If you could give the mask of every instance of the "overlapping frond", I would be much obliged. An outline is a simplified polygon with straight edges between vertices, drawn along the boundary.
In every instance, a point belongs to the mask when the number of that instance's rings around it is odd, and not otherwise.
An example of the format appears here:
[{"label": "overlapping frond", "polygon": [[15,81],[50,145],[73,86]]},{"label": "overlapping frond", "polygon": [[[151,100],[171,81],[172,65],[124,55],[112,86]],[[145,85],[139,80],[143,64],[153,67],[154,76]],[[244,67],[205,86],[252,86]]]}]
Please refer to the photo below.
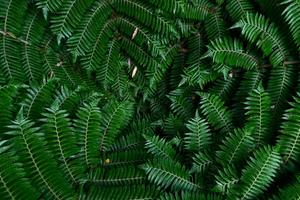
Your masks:
[{"label": "overlapping frond", "polygon": [[18,199],[22,200],[31,199],[36,199],[38,198],[38,194],[36,190],[32,186],[28,178],[25,178],[25,173],[23,169],[21,164],[16,162],[16,155],[13,155],[13,153],[9,153],[5,152],[3,154],[3,149],[8,148],[5,143],[6,142],[2,140],[0,148],[2,149],[2,151],[0,155],[1,162],[0,167],[0,192],[1,198],[6,199]]},{"label": "overlapping frond", "polygon": [[254,56],[245,51],[241,42],[236,39],[235,40],[224,38],[223,39],[219,38],[211,43],[208,47],[208,52],[202,58],[211,57],[215,63],[244,68],[250,70],[250,69],[254,69],[258,67],[259,63],[258,59]]},{"label": "overlapping frond", "polygon": [[238,190],[238,194],[237,198],[244,199],[252,199],[257,197],[264,192],[267,188],[272,182],[277,173],[281,163],[281,159],[278,150],[272,148],[267,146],[260,149],[255,152],[253,157],[248,162],[247,167],[243,170],[243,174],[241,178],[241,187],[239,192]]},{"label": "overlapping frond", "polygon": [[99,150],[102,152],[106,151],[115,140],[115,139],[119,133],[120,129],[125,127],[129,121],[132,117],[134,107],[132,102],[128,101],[120,102],[114,101],[107,105],[103,111],[103,114],[101,122],[100,131],[100,138]]},{"label": "overlapping frond", "polygon": [[223,166],[230,165],[238,163],[243,160],[244,160],[247,155],[247,151],[251,150],[254,146],[254,140],[252,136],[253,128],[249,129],[250,128],[246,128],[242,129],[235,129],[229,136],[225,138],[220,146],[220,150],[216,152],[216,157],[217,155],[218,160]]},{"label": "overlapping frond", "polygon": [[255,43],[258,47],[262,49],[262,50],[266,56],[270,56],[270,61],[275,67],[280,66],[287,60],[289,56],[289,52],[286,46],[284,38],[281,34],[277,26],[273,23],[272,23],[262,15],[256,14],[247,13],[246,17],[236,24],[234,28],[242,28],[242,33],[251,43]]},{"label": "overlapping frond", "polygon": [[189,175],[185,168],[182,167],[179,163],[168,160],[157,160],[150,163],[146,164],[141,167],[144,169],[147,174],[149,180],[155,184],[163,188],[168,188],[170,187],[171,189],[176,191],[176,190],[180,189],[188,191],[192,191],[200,189],[200,186],[197,185],[189,180]]},{"label": "overlapping frond", "polygon": [[46,112],[42,115],[45,117],[42,122],[45,122],[44,126],[45,136],[48,146],[51,150],[54,156],[60,160],[61,160],[60,166],[62,170],[66,175],[72,184],[78,184],[79,179],[83,172],[83,167],[79,163],[79,159],[73,159],[72,157],[79,153],[76,149],[76,136],[72,127],[71,128],[71,123],[67,113],[65,110],[59,110],[59,106],[58,102],[54,102],[54,103],[49,109],[48,107]]},{"label": "overlapping frond", "polygon": [[74,124],[75,128],[78,132],[79,133],[77,137],[79,145],[82,147],[82,159],[85,163],[87,167],[92,167],[92,166],[97,164],[98,162],[97,157],[98,159],[99,145],[99,135],[98,133],[101,121],[102,115],[97,105],[98,101],[97,100],[89,103],[87,103],[80,107],[77,113],[77,119],[75,119]]},{"label": "overlapping frond", "polygon": [[56,167],[57,164],[53,158],[52,154],[46,149],[45,142],[38,136],[41,134],[39,128],[34,127],[34,123],[30,121],[23,117],[23,110],[21,109],[15,121],[10,126],[10,131],[6,133],[13,137],[12,144],[15,150],[20,157],[20,159],[24,166],[26,172],[30,178],[32,184],[41,192],[45,192],[45,194],[48,198],[61,199],[69,198],[74,196],[74,192],[68,184],[63,175]]},{"label": "overlapping frond", "polygon": [[220,129],[226,133],[230,133],[232,129],[232,116],[230,111],[226,109],[226,108],[223,101],[217,96],[213,94],[204,93],[200,93],[201,101],[201,107],[200,107],[203,113],[206,117],[209,123],[215,127],[213,128]]},{"label": "overlapping frond", "polygon": [[300,46],[300,32],[299,25],[300,23],[299,18],[300,2],[296,0],[287,0],[282,2],[283,5],[286,5],[285,9],[282,14],[284,15],[285,19],[288,23],[290,27],[290,30],[293,36],[294,40],[298,46],[299,48]]},{"label": "overlapping frond", "polygon": [[300,105],[300,95],[298,92],[298,94],[295,98],[295,102],[291,103],[292,107],[292,108],[287,111],[284,116],[285,121],[282,125],[280,138],[278,142],[279,142],[281,148],[280,149],[280,153],[282,153],[284,157],[284,161],[287,162],[291,160],[299,161],[300,151],[300,128],[299,124],[300,117],[299,119]]}]

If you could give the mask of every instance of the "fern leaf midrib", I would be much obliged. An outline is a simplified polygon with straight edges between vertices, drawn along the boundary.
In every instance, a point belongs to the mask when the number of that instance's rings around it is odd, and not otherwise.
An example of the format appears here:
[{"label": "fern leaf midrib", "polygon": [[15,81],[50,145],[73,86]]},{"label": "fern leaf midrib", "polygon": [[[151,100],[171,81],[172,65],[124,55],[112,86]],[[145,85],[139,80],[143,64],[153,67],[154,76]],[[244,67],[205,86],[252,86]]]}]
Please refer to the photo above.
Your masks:
[{"label": "fern leaf midrib", "polygon": [[84,147],[85,161],[87,165],[88,166],[90,162],[89,163],[88,154],[88,137],[89,133],[88,135],[89,125],[90,119],[92,112],[92,108],[90,108],[88,112],[88,115],[86,119],[86,123],[84,137]]},{"label": "fern leaf midrib", "polygon": [[110,47],[107,55],[106,55],[104,67],[105,71],[104,69],[104,83],[108,83],[109,77],[108,73],[110,65],[109,64],[111,63],[112,57],[112,53],[114,49],[114,46],[117,41],[115,40],[113,40]]},{"label": "fern leaf midrib", "polygon": [[259,172],[254,179],[251,184],[248,188],[247,190],[242,197],[241,200],[245,199],[248,194],[252,189],[254,185],[255,185],[257,180],[260,176],[260,175],[266,167],[269,161],[273,155],[273,152],[271,152],[267,159],[264,163],[264,164],[259,171]]},{"label": "fern leaf midrib", "polygon": [[262,126],[263,128],[262,123],[262,116],[263,112],[262,105],[262,97],[259,93],[259,120],[258,139],[257,145],[259,146],[261,141],[262,135],[261,137],[262,133]]},{"label": "fern leaf midrib", "polygon": [[101,3],[93,13],[87,23],[86,23],[81,35],[80,36],[80,37],[76,45],[75,49],[77,50],[82,42],[86,31],[93,20],[94,17],[102,7],[103,6],[107,3],[106,0],[102,2]]},{"label": "fern leaf midrib", "polygon": [[[3,36],[3,43],[2,41],[3,46],[5,65],[8,70],[9,74],[9,78],[12,79],[12,75],[10,67],[8,62],[6,50],[6,38],[7,37]],[[13,0],[10,0],[8,6],[8,8],[7,8],[5,17],[4,22],[4,31],[6,34],[7,30],[7,23],[9,11]]]},{"label": "fern leaf midrib", "polygon": [[242,138],[241,139],[238,143],[238,144],[234,150],[229,160],[229,164],[231,164],[233,160],[234,157],[239,149],[239,148],[243,142],[244,142],[248,135],[246,134],[248,133],[244,133]]},{"label": "fern leaf midrib", "polygon": [[170,172],[163,169],[157,168],[155,166],[154,170],[155,169],[162,172],[163,173],[165,173],[176,178],[177,180],[178,178],[181,182],[185,182],[187,184],[199,189],[202,189],[200,186],[193,183],[175,174]]},{"label": "fern leaf midrib", "polygon": [[4,35],[2,39],[4,40],[2,41],[3,47],[3,53],[4,57],[5,65],[7,69],[9,74],[9,78],[12,79],[12,74],[10,66],[8,62],[7,54],[6,49],[6,38]]},{"label": "fern leaf midrib", "polygon": [[35,100],[42,90],[47,84],[47,82],[44,82],[42,86],[42,87],[39,88],[37,92],[34,96],[28,108],[27,115],[26,114],[27,118],[28,118],[31,112],[32,107],[35,101]]},{"label": "fern leaf midrib", "polygon": [[199,124],[203,122],[200,120],[198,120],[196,124],[197,129],[196,134],[197,132],[197,146],[200,151],[201,147],[201,133],[200,135],[201,127],[200,129],[201,125]]},{"label": "fern leaf midrib", "polygon": [[59,135],[58,126],[56,114],[55,112],[54,117],[54,123],[56,135],[58,145],[61,156],[63,160],[65,166],[71,178],[74,183],[77,183],[77,181],[74,176],[71,170],[70,171],[69,163],[68,165],[67,160],[64,153],[63,148],[61,144],[60,133]]},{"label": "fern leaf midrib", "polygon": [[252,26],[260,30],[266,35],[268,35],[268,36],[276,45],[280,50],[280,51],[282,58],[285,58],[286,57],[284,52],[281,46],[277,40],[269,33],[263,29],[258,26],[251,24],[253,23],[248,23],[248,25]]},{"label": "fern leaf midrib", "polygon": [[[26,42],[24,45],[25,50],[26,60],[29,71],[30,79],[32,79],[33,81],[34,77],[32,72],[31,65],[29,60],[28,51],[28,45]],[[28,29],[28,30],[26,34],[25,41],[29,41],[28,40],[30,33],[31,27],[33,26],[33,22],[34,22],[37,16],[37,12],[31,21]]]},{"label": "fern leaf midrib", "polygon": [[281,83],[279,96],[278,96],[274,105],[277,110],[278,108],[278,106],[283,95],[283,91],[284,83],[286,82],[287,76],[287,67],[284,66],[284,72],[283,77]]},{"label": "fern leaf midrib", "polygon": [[242,7],[240,0],[236,0],[235,2],[237,2],[237,3],[244,14],[242,15],[245,16],[246,16],[247,10],[246,12],[243,6]]},{"label": "fern leaf midrib", "polygon": [[206,99],[208,102],[214,109],[217,113],[220,118],[221,116],[221,119],[223,123],[223,125],[226,129],[229,134],[230,131],[230,127],[228,125],[227,121],[224,117],[219,111],[219,109],[212,103],[214,102],[211,102],[209,98],[206,98]]},{"label": "fern leaf midrib", "polygon": [[108,27],[110,23],[114,23],[115,21],[113,18],[112,20],[108,20],[103,26],[95,42],[90,55],[89,54],[88,63],[88,69],[94,69],[90,66],[92,66],[92,61],[94,58],[95,53],[98,46],[98,44],[100,41],[102,34],[104,34],[104,30]]},{"label": "fern leaf midrib", "polygon": [[72,79],[70,75],[67,71],[63,65],[61,66],[60,66],[63,70],[63,71],[67,77],[69,81],[70,81],[73,86],[77,85],[76,84]]},{"label": "fern leaf midrib", "polygon": [[242,56],[246,57],[256,63],[257,67],[259,62],[255,57],[243,52],[243,50],[227,50],[229,49],[223,50],[219,50],[220,49],[216,50],[213,51],[217,52],[223,52],[236,53]]},{"label": "fern leaf midrib", "polygon": [[289,149],[289,153],[285,159],[285,162],[288,162],[289,161],[291,157],[294,152],[294,148],[295,149],[298,142],[300,142],[300,128],[298,128],[297,136],[296,137],[294,141],[293,139],[293,144],[291,149]]},{"label": "fern leaf midrib", "polygon": [[220,33],[222,33],[219,22],[218,23],[217,12],[216,12],[211,15],[213,15],[216,22],[216,24],[215,22],[218,32],[218,36],[219,38],[222,34]]},{"label": "fern leaf midrib", "polygon": [[53,195],[56,199],[63,200],[63,199],[58,196],[49,184],[47,180],[41,172],[38,166],[37,165],[37,164],[32,152],[31,151],[28,143],[26,138],[24,134],[24,130],[23,127],[20,127],[20,132],[23,140],[26,146],[27,152],[28,152],[31,159],[33,163],[35,168],[42,180],[45,184],[49,190]]},{"label": "fern leaf midrib", "polygon": [[104,151],[103,147],[104,149],[103,144],[104,146],[104,140],[105,140],[108,129],[115,115],[123,105],[121,104],[118,105],[118,106],[114,111],[110,117],[109,121],[108,122],[107,124],[106,122],[106,126],[104,130],[103,135],[101,138],[100,143],[100,152],[103,152]]},{"label": "fern leaf midrib", "polygon": [[59,30],[59,33],[61,33],[63,29],[64,27],[65,29],[65,25],[64,25],[66,21],[66,20],[68,17],[68,16],[72,9],[77,0],[73,0],[72,5],[71,3],[69,10],[68,8],[67,12],[64,17],[62,23],[61,21],[61,26]]},{"label": "fern leaf midrib", "polygon": [[17,199],[10,190],[10,189],[7,185],[5,181],[2,176],[2,172],[0,170],[0,180],[2,183],[4,187],[6,192],[8,193],[12,200],[16,200]]}]

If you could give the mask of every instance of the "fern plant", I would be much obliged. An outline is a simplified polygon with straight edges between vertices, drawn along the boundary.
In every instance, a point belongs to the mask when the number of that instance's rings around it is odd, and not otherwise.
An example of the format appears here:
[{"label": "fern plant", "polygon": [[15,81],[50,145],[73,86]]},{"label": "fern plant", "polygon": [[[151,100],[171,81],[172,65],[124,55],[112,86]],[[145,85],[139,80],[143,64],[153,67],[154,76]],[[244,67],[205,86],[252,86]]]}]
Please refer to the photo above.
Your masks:
[{"label": "fern plant", "polygon": [[0,199],[76,199],[131,200],[135,199],[186,200],[256,199],[295,200],[300,198],[300,75],[299,71],[300,29],[300,0],[253,0],[146,0],[0,0]]}]

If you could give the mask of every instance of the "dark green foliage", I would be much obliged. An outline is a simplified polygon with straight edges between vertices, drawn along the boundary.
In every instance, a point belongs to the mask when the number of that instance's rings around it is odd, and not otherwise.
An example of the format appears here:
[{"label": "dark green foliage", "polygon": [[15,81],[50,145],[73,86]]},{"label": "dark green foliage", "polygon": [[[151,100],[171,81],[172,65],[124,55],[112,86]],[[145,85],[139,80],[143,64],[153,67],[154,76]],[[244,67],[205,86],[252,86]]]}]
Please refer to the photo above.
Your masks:
[{"label": "dark green foliage", "polygon": [[0,199],[23,199],[36,200],[43,199],[138,200],[192,200],[257,199],[292,200],[300,198],[300,95],[299,91],[300,9],[299,0],[214,0],[0,0]]}]

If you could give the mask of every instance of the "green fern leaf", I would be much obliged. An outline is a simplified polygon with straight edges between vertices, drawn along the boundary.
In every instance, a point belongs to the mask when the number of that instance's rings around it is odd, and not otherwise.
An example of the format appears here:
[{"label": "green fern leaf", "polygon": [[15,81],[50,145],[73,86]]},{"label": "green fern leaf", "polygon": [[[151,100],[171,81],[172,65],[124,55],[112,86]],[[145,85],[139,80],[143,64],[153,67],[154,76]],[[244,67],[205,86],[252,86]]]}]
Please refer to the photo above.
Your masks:
[{"label": "green fern leaf", "polygon": [[253,131],[254,130],[250,129],[244,128],[246,129],[236,129],[227,137],[223,141],[221,146],[220,144],[220,151],[217,151],[216,154],[218,161],[224,166],[228,165],[235,164],[243,160],[247,155],[247,151],[253,149],[254,145],[254,140],[252,136],[251,136]]},{"label": "green fern leaf", "polygon": [[259,85],[259,87],[251,92],[249,97],[247,99],[246,106],[247,104],[246,110],[247,110],[246,114],[248,118],[248,121],[247,126],[254,128],[255,132],[254,131],[255,142],[257,146],[267,143],[270,137],[269,132],[270,123],[271,115],[270,108],[271,110],[271,102],[270,98],[261,85]]},{"label": "green fern leaf", "polygon": [[274,179],[277,173],[281,163],[281,159],[279,154],[276,149],[273,149],[269,146],[265,146],[255,152],[253,157],[248,162],[247,167],[243,170],[243,174],[241,178],[241,186],[238,192],[239,199],[252,199],[257,197],[265,191]]},{"label": "green fern leaf", "polygon": [[144,169],[148,176],[149,181],[165,189],[170,187],[171,189],[175,191],[179,189],[184,190],[191,191],[200,189],[200,187],[189,180],[189,175],[187,171],[178,163],[177,162],[175,163],[169,160],[157,160],[159,161],[154,161],[151,163],[143,165],[142,168]]},{"label": "green fern leaf", "polygon": [[291,103],[292,108],[288,110],[287,111],[284,116],[284,122],[282,125],[280,138],[278,142],[281,148],[280,149],[280,153],[285,156],[284,157],[284,161],[287,162],[291,160],[299,161],[300,153],[300,120],[299,116],[300,102],[300,93],[298,93],[298,95],[294,98],[295,102]]},{"label": "green fern leaf", "polygon": [[101,113],[98,107],[97,108],[98,101],[93,101],[88,104],[83,104],[79,109],[77,113],[77,118],[74,122],[75,129],[78,131],[78,142],[79,144],[82,148],[82,159],[87,167],[90,167],[95,165],[98,163],[98,159],[99,153],[98,154],[99,129],[101,121]]},{"label": "green fern leaf", "polygon": [[186,133],[184,139],[185,149],[193,151],[198,151],[206,149],[212,142],[212,138],[208,124],[205,120],[200,117],[198,112],[197,111],[195,117],[188,122],[187,127],[190,132]]},{"label": "green fern leaf", "polygon": [[53,159],[52,155],[45,147],[45,142],[37,135],[40,135],[39,128],[34,127],[34,123],[30,121],[23,117],[23,110],[21,109],[18,115],[16,120],[9,127],[11,130],[7,134],[13,137],[12,143],[20,158],[26,172],[31,179],[32,184],[41,192],[45,192],[53,198],[56,199],[62,199],[71,198],[74,194],[64,177],[56,167],[56,163]]},{"label": "green fern leaf", "polygon": [[231,66],[236,66],[250,70],[258,67],[259,63],[258,59],[244,50],[243,47],[242,43],[237,40],[227,39],[226,38],[222,39],[219,38],[211,43],[208,47],[208,52],[202,57],[204,58],[208,57],[212,57],[213,61],[219,64],[223,64]]},{"label": "green fern leaf", "polygon": [[120,129],[127,125],[133,114],[133,111],[134,107],[132,102],[127,101],[121,102],[114,101],[110,103],[105,107],[100,128],[100,143],[99,148],[100,152],[102,152],[106,151],[115,140],[117,136],[119,133]]},{"label": "green fern leaf", "polygon": [[209,123],[215,127],[217,129],[221,129],[221,131],[226,133],[230,133],[232,129],[232,119],[231,112],[228,111],[224,105],[224,102],[217,96],[212,94],[204,93],[199,93],[199,96],[202,98],[201,103],[201,107],[200,107],[203,113],[206,117]]},{"label": "green fern leaf", "polygon": [[235,28],[242,28],[242,34],[252,43],[256,43],[257,46],[262,49],[266,56],[270,56],[270,60],[272,64],[276,67],[282,65],[285,60],[287,60],[289,54],[283,37],[274,23],[272,23],[263,16],[259,14],[253,14],[247,13],[246,17],[232,27]]},{"label": "green fern leaf", "polygon": [[45,133],[45,137],[49,147],[55,157],[61,159],[62,163],[60,166],[62,170],[66,175],[70,181],[70,182],[74,184],[78,184],[80,177],[83,173],[83,169],[79,164],[77,159],[72,159],[72,157],[78,153],[76,149],[76,140],[74,132],[71,127],[71,121],[67,118],[68,116],[67,112],[63,110],[59,110],[59,105],[57,101],[49,108],[47,108],[47,112],[42,114],[45,118],[41,121],[45,122],[44,127]]}]

